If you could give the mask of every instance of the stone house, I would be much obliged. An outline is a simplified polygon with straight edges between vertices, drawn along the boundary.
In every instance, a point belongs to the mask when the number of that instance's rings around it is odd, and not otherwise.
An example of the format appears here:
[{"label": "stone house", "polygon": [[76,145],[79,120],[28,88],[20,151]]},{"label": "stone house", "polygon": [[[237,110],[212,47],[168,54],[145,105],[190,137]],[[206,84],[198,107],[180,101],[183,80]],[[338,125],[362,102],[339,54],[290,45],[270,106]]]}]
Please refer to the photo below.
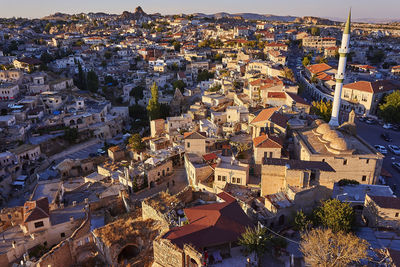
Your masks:
[{"label": "stone house", "polygon": [[20,162],[25,161],[35,161],[39,159],[41,155],[40,146],[38,145],[24,144],[20,146],[14,149],[13,149],[9,151],[15,155],[15,156]]},{"label": "stone house", "polygon": [[206,154],[206,141],[207,139],[205,133],[201,132],[185,132],[184,134],[185,148],[185,152],[190,153],[197,153],[201,155]]},{"label": "stone house", "polygon": [[261,133],[272,134],[276,134],[282,137],[286,136],[287,122],[286,116],[280,113],[281,107],[274,107],[272,108],[268,108],[264,109],[257,113],[253,115],[251,121],[249,125],[252,138],[255,138],[261,135]]},{"label": "stone house", "polygon": [[201,157],[199,155],[192,153],[185,153],[184,158],[184,162],[186,173],[188,179],[189,185],[195,188],[198,188],[199,183],[204,181],[208,179],[209,177],[213,176],[214,172],[213,168]]},{"label": "stone house", "polygon": [[118,161],[124,158],[125,156],[125,150],[118,146],[113,146],[108,149],[108,155],[111,159],[113,161]]},{"label": "stone house", "polygon": [[217,164],[214,171],[214,187],[218,188],[223,189],[227,183],[231,184],[242,185],[244,186],[248,184],[249,180],[249,165],[233,159],[229,162],[229,158],[220,157],[224,159],[217,160]]},{"label": "stone house", "polygon": [[396,230],[400,229],[400,199],[396,197],[379,196],[375,196],[367,194],[365,197],[364,209],[362,214],[368,226],[373,227],[387,228]]},{"label": "stone house", "polygon": [[261,167],[261,196],[272,194],[282,191],[286,186],[290,186],[300,188],[306,188],[321,184],[321,181],[325,180],[330,181],[332,175],[336,172],[328,163],[319,161],[310,161],[294,160],[270,158],[264,158]]},{"label": "stone house", "polygon": [[232,248],[237,246],[237,240],[246,229],[246,227],[252,227],[253,225],[236,200],[231,196],[227,194],[218,194],[224,201],[219,203],[209,204],[188,208],[183,210],[189,223],[182,226],[173,228],[160,236],[153,242],[154,256],[154,261],[158,266],[169,267],[204,266],[220,259],[222,255],[229,254]]},{"label": "stone house", "polygon": [[272,135],[268,135],[262,132],[261,136],[257,137],[253,139],[253,143],[254,159],[256,164],[261,164],[264,157],[273,158],[281,158],[282,152],[283,144],[282,140],[278,137]]}]

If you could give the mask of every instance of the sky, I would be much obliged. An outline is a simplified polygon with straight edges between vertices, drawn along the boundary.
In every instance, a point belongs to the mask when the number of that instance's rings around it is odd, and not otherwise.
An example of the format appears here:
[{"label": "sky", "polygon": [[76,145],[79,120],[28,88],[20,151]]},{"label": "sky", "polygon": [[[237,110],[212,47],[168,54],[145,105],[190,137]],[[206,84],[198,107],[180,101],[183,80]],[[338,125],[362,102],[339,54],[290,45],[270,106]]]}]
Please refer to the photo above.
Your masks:
[{"label": "sky", "polygon": [[244,12],[264,14],[304,16],[312,16],[336,18],[346,18],[349,7],[352,7],[353,18],[399,19],[400,19],[400,1],[398,0],[326,0],[212,0],[144,0],[140,1],[130,0],[0,0],[0,17],[17,17],[40,18],[44,16],[58,12],[73,14],[84,12],[102,12],[120,14],[125,10],[129,11],[133,11],[135,7],[140,5],[146,13],[176,14],[185,13],[204,13],[208,14],[220,12],[237,13],[246,13]]}]

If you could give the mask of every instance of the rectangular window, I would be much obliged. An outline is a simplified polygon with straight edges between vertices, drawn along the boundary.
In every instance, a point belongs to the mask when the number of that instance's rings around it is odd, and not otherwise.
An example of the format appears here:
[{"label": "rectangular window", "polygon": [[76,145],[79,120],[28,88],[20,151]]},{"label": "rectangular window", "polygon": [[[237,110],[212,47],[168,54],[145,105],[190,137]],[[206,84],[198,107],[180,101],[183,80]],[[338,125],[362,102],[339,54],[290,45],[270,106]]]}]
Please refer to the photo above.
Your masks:
[{"label": "rectangular window", "polygon": [[366,175],[363,175],[362,177],[362,181],[366,181]]},{"label": "rectangular window", "polygon": [[232,183],[236,183],[236,178],[234,177],[232,177]]},{"label": "rectangular window", "polygon": [[221,181],[221,177],[222,176],[218,175],[218,181]]},{"label": "rectangular window", "polygon": [[222,176],[222,181],[226,181],[226,176]]},{"label": "rectangular window", "polygon": [[241,183],[241,179],[239,178],[237,178],[236,181],[239,185]]},{"label": "rectangular window", "polygon": [[399,213],[397,213],[396,212],[395,217],[399,217]]},{"label": "rectangular window", "polygon": [[60,234],[61,238],[65,237],[65,233],[62,233]]},{"label": "rectangular window", "polygon": [[39,228],[44,226],[44,225],[43,221],[39,221],[39,222],[34,223],[35,228]]},{"label": "rectangular window", "polygon": [[187,146],[187,148],[190,148],[190,143],[188,141]]},{"label": "rectangular window", "polygon": [[369,164],[369,159],[366,159],[366,164]]},{"label": "rectangular window", "polygon": [[346,158],[343,162],[343,165],[347,165],[347,160]]}]

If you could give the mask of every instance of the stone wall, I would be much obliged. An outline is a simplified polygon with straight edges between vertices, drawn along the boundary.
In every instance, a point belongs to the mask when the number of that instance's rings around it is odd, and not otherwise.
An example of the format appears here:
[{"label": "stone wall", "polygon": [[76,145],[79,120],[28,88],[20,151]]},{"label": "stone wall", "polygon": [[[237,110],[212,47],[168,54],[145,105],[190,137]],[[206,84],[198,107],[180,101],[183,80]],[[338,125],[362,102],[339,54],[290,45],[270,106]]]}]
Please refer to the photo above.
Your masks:
[{"label": "stone wall", "polygon": [[87,237],[90,232],[90,216],[87,216],[83,223],[75,230],[71,236],[54,247],[48,252],[41,257],[36,263],[36,267],[68,267],[76,263],[76,256],[79,252],[79,246],[86,244],[83,242],[78,242]]},{"label": "stone wall", "polygon": [[47,253],[37,262],[36,267],[69,267],[74,264],[74,262],[71,254],[70,243],[67,239],[56,246],[51,250]]},{"label": "stone wall", "polygon": [[182,250],[173,244],[167,239],[160,238],[153,241],[154,261],[156,263],[164,267],[183,267],[184,265],[184,255]]},{"label": "stone wall", "polygon": [[191,187],[189,186],[188,186],[183,189],[183,190],[176,194],[176,196],[180,201],[184,203],[188,203],[192,201],[193,199],[193,191]]},{"label": "stone wall", "polygon": [[163,226],[168,228],[169,222],[169,221],[165,214],[162,213],[158,211],[152,207],[145,201],[143,201],[142,204],[142,214],[143,220],[150,219],[152,219],[161,222],[161,223]]}]

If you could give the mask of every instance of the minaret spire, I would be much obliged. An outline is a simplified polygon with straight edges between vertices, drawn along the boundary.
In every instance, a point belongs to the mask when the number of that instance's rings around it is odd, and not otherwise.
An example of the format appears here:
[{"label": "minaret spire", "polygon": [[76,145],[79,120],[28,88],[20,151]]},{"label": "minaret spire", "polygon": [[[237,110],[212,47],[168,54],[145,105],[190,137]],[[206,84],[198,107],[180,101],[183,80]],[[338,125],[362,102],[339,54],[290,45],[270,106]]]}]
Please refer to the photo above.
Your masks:
[{"label": "minaret spire", "polygon": [[341,97],[343,85],[343,81],[345,78],[345,72],[346,68],[347,56],[350,50],[349,47],[350,43],[351,23],[351,8],[348,16],[345,26],[342,38],[341,46],[339,49],[339,61],[337,73],[335,77],[336,79],[336,83],[332,111],[332,115],[329,124],[334,127],[339,127],[339,116]]}]

